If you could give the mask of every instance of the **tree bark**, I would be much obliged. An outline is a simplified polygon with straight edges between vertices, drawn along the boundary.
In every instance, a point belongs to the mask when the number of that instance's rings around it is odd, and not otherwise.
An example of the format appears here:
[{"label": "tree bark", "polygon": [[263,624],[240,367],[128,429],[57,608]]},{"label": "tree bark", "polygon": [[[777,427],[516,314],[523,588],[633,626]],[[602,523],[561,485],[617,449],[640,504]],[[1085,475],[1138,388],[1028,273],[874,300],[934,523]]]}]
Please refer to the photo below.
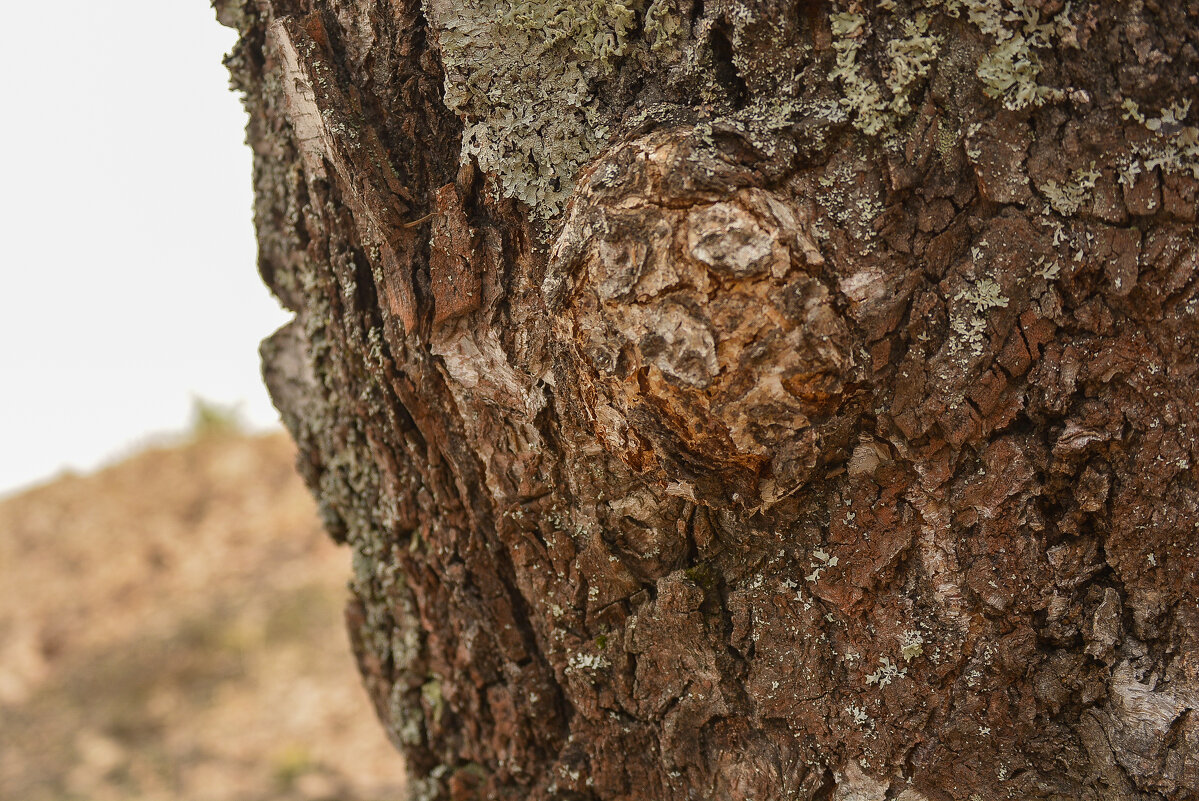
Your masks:
[{"label": "tree bark", "polygon": [[348,623],[367,688],[423,799],[1199,799],[1199,475],[1199,239],[1195,230],[1199,187],[1199,4],[1192,2],[1063,3],[1059,0],[896,0],[874,4],[745,0],[215,0],[220,19],[242,33],[228,63],[250,113],[261,274],[296,319],[263,344],[264,372],[332,536],[351,545],[355,566]]}]

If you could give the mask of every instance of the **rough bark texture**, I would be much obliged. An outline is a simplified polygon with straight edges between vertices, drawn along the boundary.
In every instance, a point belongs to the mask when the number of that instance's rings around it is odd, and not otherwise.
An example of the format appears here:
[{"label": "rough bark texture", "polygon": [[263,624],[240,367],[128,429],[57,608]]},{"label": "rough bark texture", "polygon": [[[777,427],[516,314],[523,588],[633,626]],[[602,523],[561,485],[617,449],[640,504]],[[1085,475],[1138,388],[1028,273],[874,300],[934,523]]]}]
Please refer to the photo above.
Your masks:
[{"label": "rough bark texture", "polygon": [[216,0],[219,16],[243,35],[228,62],[251,115],[262,275],[297,318],[263,345],[266,375],[332,534],[354,548],[356,599],[347,614],[363,674],[383,723],[406,755],[419,799],[1199,799],[1199,451],[1199,243],[1195,232],[1199,181],[1199,5],[1193,2],[1064,3],[1059,0],[892,0],[875,4],[742,0]]}]

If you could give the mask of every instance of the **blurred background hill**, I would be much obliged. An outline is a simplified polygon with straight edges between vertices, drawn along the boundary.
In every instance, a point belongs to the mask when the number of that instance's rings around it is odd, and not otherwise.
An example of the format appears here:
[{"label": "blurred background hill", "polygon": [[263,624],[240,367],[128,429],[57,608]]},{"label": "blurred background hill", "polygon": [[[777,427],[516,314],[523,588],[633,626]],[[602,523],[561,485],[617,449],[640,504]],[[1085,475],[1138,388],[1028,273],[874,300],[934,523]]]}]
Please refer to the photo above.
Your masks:
[{"label": "blurred background hill", "polygon": [[284,434],[244,436],[218,419],[199,420],[196,436],[183,444],[146,451],[89,476],[69,475],[0,502],[0,798],[4,801],[190,799],[221,801],[276,799],[380,801],[402,797],[402,761],[384,737],[358,679],[342,621],[349,556],[319,529],[314,505],[293,470],[294,450]]}]

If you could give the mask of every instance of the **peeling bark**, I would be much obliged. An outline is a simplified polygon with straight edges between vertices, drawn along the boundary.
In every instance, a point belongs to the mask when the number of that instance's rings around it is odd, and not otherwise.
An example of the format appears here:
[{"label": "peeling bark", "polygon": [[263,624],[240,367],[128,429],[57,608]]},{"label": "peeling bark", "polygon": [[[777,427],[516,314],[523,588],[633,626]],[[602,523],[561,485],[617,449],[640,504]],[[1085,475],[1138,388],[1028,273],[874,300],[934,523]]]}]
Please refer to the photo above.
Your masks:
[{"label": "peeling bark", "polygon": [[242,32],[228,65],[251,113],[261,274],[297,318],[263,345],[264,372],[332,536],[352,546],[355,567],[348,621],[362,673],[382,722],[407,759],[418,799],[1186,799],[1199,797],[1199,489],[1195,435],[1199,424],[1199,108],[1199,4],[973,0],[836,4],[766,0],[418,3],[411,0],[216,0],[219,18]]}]

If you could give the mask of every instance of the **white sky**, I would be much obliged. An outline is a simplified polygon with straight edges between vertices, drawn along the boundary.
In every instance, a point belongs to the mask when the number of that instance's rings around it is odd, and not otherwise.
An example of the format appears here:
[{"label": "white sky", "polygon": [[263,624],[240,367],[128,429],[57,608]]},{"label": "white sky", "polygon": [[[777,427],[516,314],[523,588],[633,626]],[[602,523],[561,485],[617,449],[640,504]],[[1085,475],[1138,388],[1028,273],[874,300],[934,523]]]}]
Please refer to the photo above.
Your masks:
[{"label": "white sky", "polygon": [[240,403],[245,417],[255,427],[278,424],[258,374],[257,342],[288,319],[256,276],[249,150],[243,145],[245,117],[220,61],[236,37],[218,24],[206,0],[59,0],[5,4],[5,44],[0,50],[0,314],[0,493],[47,477],[67,467],[86,470],[161,433],[187,427],[194,394],[220,404]]}]

